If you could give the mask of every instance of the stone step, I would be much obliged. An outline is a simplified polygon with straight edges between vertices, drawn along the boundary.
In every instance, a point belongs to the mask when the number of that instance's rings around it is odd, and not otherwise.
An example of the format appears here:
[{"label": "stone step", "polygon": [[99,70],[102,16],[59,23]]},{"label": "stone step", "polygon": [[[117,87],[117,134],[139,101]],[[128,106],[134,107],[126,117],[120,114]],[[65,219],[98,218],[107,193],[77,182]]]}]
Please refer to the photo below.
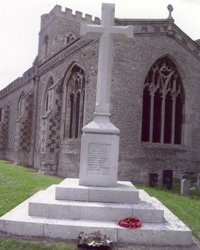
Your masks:
[{"label": "stone step", "polygon": [[[85,220],[113,221],[117,222],[122,219],[128,217],[138,217],[141,221],[146,222],[153,222],[155,223],[163,221],[164,213],[163,209],[157,208],[152,203],[148,203],[145,199],[136,204],[127,204],[94,202],[72,201],[55,200],[55,186],[51,186],[51,187],[35,196],[29,203],[29,215],[31,216],[52,218],[59,219]],[[107,191],[109,193],[109,187]]]},{"label": "stone step", "polygon": [[77,239],[80,232],[90,233],[99,230],[104,234],[105,234],[113,241],[118,243],[123,242],[142,245],[169,246],[169,245],[188,246],[192,244],[192,237],[191,230],[186,226],[166,208],[156,200],[154,200],[165,212],[165,221],[162,223],[142,223],[142,227],[137,229],[125,229],[118,226],[115,222],[107,221],[81,220],[61,220],[30,216],[28,214],[28,204],[35,196],[27,200],[0,218],[0,231],[10,234],[31,237],[45,237],[57,239]]},{"label": "stone step", "polygon": [[62,182],[58,185],[56,187],[56,194],[55,192],[56,199],[61,200],[85,201],[91,202],[95,202],[124,203],[131,203],[129,204],[138,203],[139,201],[139,192],[131,182],[124,182],[118,181],[116,187],[109,187],[109,191],[108,193],[108,188],[104,187],[82,186],[79,185],[79,180],[75,178],[67,178]]}]

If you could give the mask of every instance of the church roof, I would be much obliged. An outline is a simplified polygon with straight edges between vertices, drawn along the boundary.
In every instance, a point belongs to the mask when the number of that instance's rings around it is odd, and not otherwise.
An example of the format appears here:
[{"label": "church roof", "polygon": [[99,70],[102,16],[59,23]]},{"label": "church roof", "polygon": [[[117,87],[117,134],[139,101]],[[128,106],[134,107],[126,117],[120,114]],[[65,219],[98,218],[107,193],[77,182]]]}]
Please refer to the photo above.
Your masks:
[{"label": "church roof", "polygon": [[196,41],[193,40],[176,25],[173,18],[159,19],[121,19],[116,18],[114,22],[118,25],[134,25],[134,32],[135,36],[157,36],[161,36],[166,35],[172,38],[173,39],[186,49],[198,59],[200,60],[200,38]]}]

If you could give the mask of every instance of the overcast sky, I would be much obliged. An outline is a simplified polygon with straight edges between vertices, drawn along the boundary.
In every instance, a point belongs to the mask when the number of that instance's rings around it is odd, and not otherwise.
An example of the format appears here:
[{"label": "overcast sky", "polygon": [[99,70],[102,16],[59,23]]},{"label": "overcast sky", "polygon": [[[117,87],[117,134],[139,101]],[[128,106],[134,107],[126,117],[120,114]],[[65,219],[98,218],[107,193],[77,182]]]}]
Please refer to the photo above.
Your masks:
[{"label": "overcast sky", "polygon": [[119,0],[104,0],[106,1],[98,0],[0,0],[0,30],[1,34],[0,41],[0,89],[4,88],[15,79],[23,74],[32,64],[37,54],[38,44],[38,35],[40,27],[40,16],[45,13],[48,13],[56,4],[60,5],[64,8],[67,7],[76,10],[96,16],[101,17],[101,2],[115,3],[115,16],[121,18],[167,18],[168,14],[167,6],[169,3],[173,5],[174,9],[172,15],[175,19],[175,23],[188,35],[194,40],[200,38],[200,0]]}]

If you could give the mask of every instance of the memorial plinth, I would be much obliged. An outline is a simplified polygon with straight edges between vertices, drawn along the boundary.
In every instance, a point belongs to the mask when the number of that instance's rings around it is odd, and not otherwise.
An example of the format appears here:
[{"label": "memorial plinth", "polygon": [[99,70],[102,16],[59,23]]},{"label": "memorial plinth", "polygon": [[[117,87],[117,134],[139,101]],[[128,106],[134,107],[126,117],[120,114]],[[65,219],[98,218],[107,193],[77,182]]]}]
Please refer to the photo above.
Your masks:
[{"label": "memorial plinth", "polygon": [[[10,235],[17,235],[31,237],[39,237],[65,240],[70,239],[76,240],[81,231],[88,234],[98,231],[108,236],[113,242],[122,243],[129,243],[141,245],[145,245],[146,249],[150,249],[150,246],[168,246],[167,249],[174,250],[174,246],[178,246],[184,249],[192,244],[192,234],[190,229],[185,225],[155,198],[151,198],[147,193],[142,190],[138,190],[129,182],[118,182],[118,187],[103,187],[81,186],[78,183],[78,179],[66,179],[58,185],[54,185],[45,190],[40,191],[24,202],[0,218],[0,232],[8,233]],[[120,227],[116,222],[127,217],[138,217],[142,222],[141,228],[135,229],[128,229]]]}]

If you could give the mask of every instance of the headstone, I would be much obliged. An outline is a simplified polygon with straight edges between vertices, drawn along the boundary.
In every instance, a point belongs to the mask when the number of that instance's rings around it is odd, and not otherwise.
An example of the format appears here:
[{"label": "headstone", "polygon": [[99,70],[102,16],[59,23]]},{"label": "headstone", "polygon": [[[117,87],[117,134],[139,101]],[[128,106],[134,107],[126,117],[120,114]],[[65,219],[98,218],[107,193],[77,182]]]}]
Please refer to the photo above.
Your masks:
[{"label": "headstone", "polygon": [[190,191],[191,184],[191,180],[186,179],[182,179],[181,182],[181,194],[184,195],[189,195]]},{"label": "headstone", "polygon": [[171,189],[173,185],[173,170],[163,170],[163,187],[166,187],[167,189]]},{"label": "headstone", "polygon": [[110,120],[110,96],[111,82],[112,58],[113,38],[117,38],[121,39],[126,38],[133,38],[133,26],[114,26],[114,4],[102,4],[102,12],[101,25],[82,24],[80,33],[83,38],[90,39],[99,39],[99,54],[98,63],[97,86],[96,103],[93,121],[83,127],[83,134],[81,140],[80,172],[79,175],[79,184],[89,186],[100,186],[111,187],[117,185],[118,163],[119,145],[119,130]]},{"label": "headstone", "polygon": [[196,185],[198,190],[200,191],[200,172],[197,176],[197,180]]}]

